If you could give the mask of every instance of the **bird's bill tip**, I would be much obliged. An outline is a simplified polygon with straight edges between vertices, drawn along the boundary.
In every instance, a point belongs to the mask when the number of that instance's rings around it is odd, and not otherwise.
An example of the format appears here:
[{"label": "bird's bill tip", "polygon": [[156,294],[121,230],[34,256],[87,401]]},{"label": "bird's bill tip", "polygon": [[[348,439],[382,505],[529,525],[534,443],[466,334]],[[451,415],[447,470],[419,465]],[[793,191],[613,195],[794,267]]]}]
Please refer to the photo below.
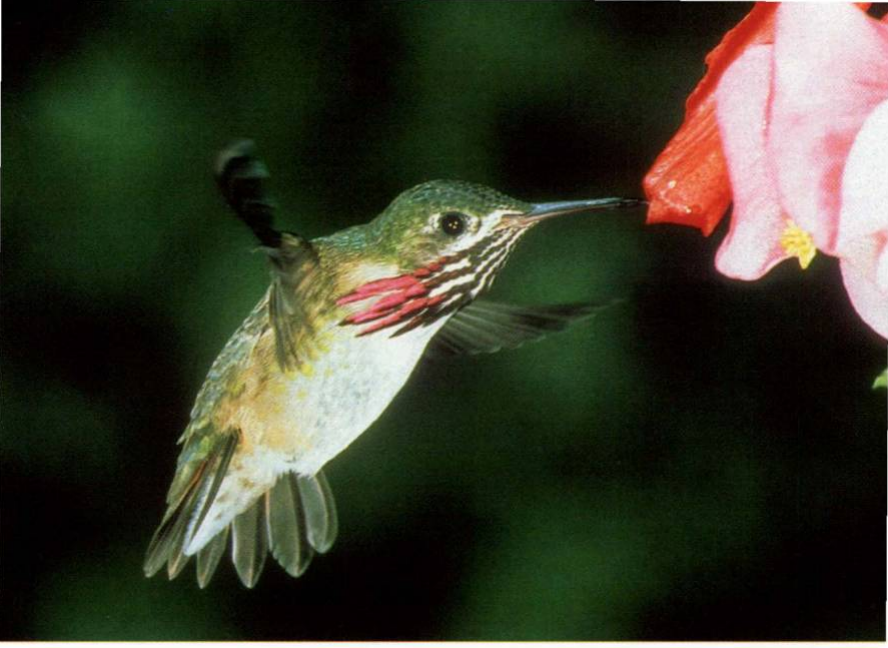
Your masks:
[{"label": "bird's bill tip", "polygon": [[564,201],[533,204],[530,211],[515,215],[524,223],[530,223],[558,216],[588,211],[632,208],[647,205],[646,201],[638,199],[612,197],[606,198],[570,201]]}]

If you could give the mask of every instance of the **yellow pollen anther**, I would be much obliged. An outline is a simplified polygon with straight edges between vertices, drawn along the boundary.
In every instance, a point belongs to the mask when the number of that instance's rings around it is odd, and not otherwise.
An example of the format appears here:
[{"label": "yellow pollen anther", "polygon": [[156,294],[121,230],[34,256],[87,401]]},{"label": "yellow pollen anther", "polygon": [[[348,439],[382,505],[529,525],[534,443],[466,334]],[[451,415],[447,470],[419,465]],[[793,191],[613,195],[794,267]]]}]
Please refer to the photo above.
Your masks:
[{"label": "yellow pollen anther", "polygon": [[780,238],[780,244],[787,256],[798,258],[800,267],[805,270],[810,264],[816,253],[816,247],[811,236],[808,232],[801,228],[791,219],[786,218],[786,226]]}]

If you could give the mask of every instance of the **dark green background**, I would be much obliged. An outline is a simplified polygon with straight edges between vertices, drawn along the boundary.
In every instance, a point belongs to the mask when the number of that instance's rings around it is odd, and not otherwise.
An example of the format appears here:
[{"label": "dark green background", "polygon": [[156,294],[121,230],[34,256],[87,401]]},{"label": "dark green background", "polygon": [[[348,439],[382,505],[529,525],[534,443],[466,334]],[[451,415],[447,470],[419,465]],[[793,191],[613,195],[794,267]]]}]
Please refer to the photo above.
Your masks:
[{"label": "dark green background", "polygon": [[398,192],[428,178],[453,177],[482,182],[531,201],[639,194],[644,171],[681,121],[684,98],[702,74],[704,55],[747,10],[745,5],[475,3],[293,4],[177,2],[4,4],[2,244],[2,637],[44,639],[882,639],[885,619],[885,392],[869,389],[885,362],[885,343],[859,320],[849,305],[835,260],[819,256],[805,273],[790,261],[751,285],[725,279],[711,265],[724,225],[708,240],[689,228],[643,226],[642,212],[577,217],[547,224],[526,238],[493,292],[501,299],[530,303],[627,298],[626,304],[547,341],[494,356],[423,365],[383,417],[328,468],[340,510],[341,539],[297,581],[269,563],[256,591],[244,590],[226,561],[207,591],[198,590],[191,567],[175,582],[141,575],[143,552],[159,518],[188,410],[212,359],[264,290],[267,272],[249,234],[226,210],[211,179],[213,153],[233,137],[252,136],[272,170],[282,226],[313,237],[370,219]]}]

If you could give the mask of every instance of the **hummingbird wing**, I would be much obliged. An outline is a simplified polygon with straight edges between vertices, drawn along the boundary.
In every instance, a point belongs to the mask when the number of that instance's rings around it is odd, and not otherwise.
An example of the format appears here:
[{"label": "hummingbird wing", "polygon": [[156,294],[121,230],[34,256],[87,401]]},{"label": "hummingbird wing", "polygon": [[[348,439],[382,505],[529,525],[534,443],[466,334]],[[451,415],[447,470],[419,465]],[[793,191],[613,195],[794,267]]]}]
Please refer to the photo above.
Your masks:
[{"label": "hummingbird wing", "polygon": [[499,303],[485,300],[477,300],[464,307],[451,317],[430,342],[426,352],[429,357],[438,358],[464,354],[492,353],[507,348],[516,348],[527,342],[541,339],[549,333],[563,330],[573,322],[590,318],[614,303],[600,305],[584,303],[530,307]]},{"label": "hummingbird wing", "polygon": [[239,218],[252,230],[264,247],[277,248],[281,241],[281,233],[273,227],[274,203],[268,195],[265,181],[269,178],[269,173],[264,163],[254,155],[255,147],[251,140],[237,140],[218,153],[215,168],[216,180],[223,196]]},{"label": "hummingbird wing", "polygon": [[311,317],[304,309],[306,292],[320,266],[317,252],[309,241],[293,233],[277,231],[273,224],[275,204],[268,194],[266,184],[269,173],[264,163],[256,157],[254,143],[249,140],[238,140],[222,150],[217,157],[215,168],[217,183],[224,197],[237,216],[252,230],[268,257],[271,267],[272,285],[268,300],[268,314],[275,333],[277,362],[284,371],[297,367],[301,363],[300,355],[305,352],[301,347],[303,341],[311,339],[313,332],[310,328]]}]

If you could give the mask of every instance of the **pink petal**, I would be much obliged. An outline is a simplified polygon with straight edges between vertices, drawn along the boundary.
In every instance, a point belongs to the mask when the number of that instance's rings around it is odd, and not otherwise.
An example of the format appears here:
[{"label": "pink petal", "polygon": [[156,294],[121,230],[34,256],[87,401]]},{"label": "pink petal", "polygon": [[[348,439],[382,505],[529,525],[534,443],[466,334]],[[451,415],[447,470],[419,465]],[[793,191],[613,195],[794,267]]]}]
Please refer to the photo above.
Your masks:
[{"label": "pink petal", "polygon": [[888,338],[888,293],[880,291],[874,282],[870,281],[865,274],[859,271],[853,263],[846,259],[842,259],[841,268],[845,287],[853,306],[862,319],[871,327],[884,338]]},{"label": "pink petal", "polygon": [[830,253],[835,251],[840,203],[840,184],[844,163],[856,135],[869,113],[888,96],[888,26],[870,18],[860,9],[851,5],[786,3],[778,9],[774,51],[774,92],[770,124],[769,145],[776,171],[782,204],[797,223],[811,233],[818,248]]},{"label": "pink petal", "polygon": [[[883,101],[868,117],[853,143],[845,165],[842,180],[842,192],[841,218],[838,225],[837,250],[841,256],[847,256],[857,240],[881,232],[888,234],[888,101]],[[879,285],[882,290],[888,290],[888,275],[879,278]],[[888,258],[878,264],[884,269],[882,275],[888,273]]]},{"label": "pink petal", "polygon": [[716,113],[734,198],[734,207],[729,231],[716,256],[716,268],[724,274],[737,279],[752,280],[760,277],[786,256],[779,243],[780,236],[786,225],[771,167],[767,159],[766,140],[766,123],[772,72],[772,46],[760,45],[748,48],[725,72],[716,90]]}]

